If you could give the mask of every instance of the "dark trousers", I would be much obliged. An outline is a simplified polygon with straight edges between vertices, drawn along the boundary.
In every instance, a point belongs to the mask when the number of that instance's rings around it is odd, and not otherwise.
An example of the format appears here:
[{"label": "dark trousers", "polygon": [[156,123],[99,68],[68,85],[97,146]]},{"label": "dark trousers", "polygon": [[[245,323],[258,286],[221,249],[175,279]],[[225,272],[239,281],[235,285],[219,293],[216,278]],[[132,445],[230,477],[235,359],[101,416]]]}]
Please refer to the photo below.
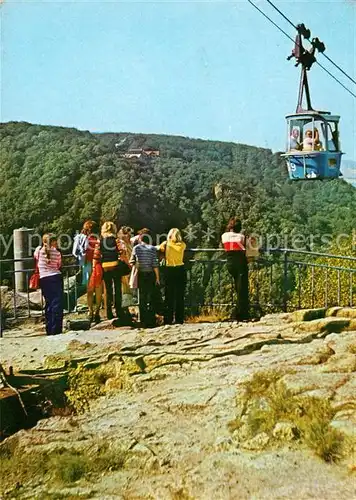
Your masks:
[{"label": "dark trousers", "polygon": [[155,298],[156,278],[154,272],[145,272],[139,271],[138,274],[139,301],[140,321],[143,327],[154,327],[156,323],[155,316],[155,306],[154,308]]},{"label": "dark trousers", "polygon": [[228,270],[234,281],[236,296],[235,319],[238,320],[245,320],[249,318],[249,301],[248,278],[248,267],[247,262],[233,263],[228,263]]},{"label": "dark trousers", "polygon": [[[117,269],[113,268],[114,269],[106,270],[104,269],[103,275],[103,279],[105,284],[106,296],[106,314],[109,319],[113,318],[112,317],[112,306],[114,302],[117,319],[118,318],[121,319],[122,313],[122,298],[121,281],[121,277]],[[114,287],[114,293],[112,292]]]},{"label": "dark trousers", "polygon": [[53,335],[62,333],[63,317],[63,284],[62,275],[59,274],[46,277],[40,279],[40,287],[45,300],[45,313],[46,331],[47,335]]},{"label": "dark trousers", "polygon": [[164,268],[165,288],[165,314],[164,318],[165,324],[172,324],[175,318],[175,323],[184,323],[184,297],[186,282],[186,272],[184,266],[167,266]]}]

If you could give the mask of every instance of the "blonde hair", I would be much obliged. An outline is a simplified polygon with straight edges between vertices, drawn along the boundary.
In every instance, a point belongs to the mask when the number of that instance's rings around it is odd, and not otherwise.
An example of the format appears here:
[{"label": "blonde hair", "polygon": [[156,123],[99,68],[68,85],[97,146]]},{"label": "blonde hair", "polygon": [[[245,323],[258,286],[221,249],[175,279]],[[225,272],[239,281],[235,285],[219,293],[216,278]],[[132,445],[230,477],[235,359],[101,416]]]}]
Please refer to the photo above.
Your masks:
[{"label": "blonde hair", "polygon": [[113,222],[109,221],[105,222],[104,222],[101,228],[101,236],[104,237],[108,237],[112,236],[116,237],[117,233],[117,229],[115,224]]},{"label": "blonde hair", "polygon": [[178,243],[183,241],[180,230],[177,228],[172,228],[168,233],[167,237],[168,241],[172,241],[174,243]]},{"label": "blonde hair", "polygon": [[47,233],[42,236],[42,241],[43,249],[47,259],[47,262],[50,262],[51,258],[50,251],[51,246],[54,241],[57,241],[57,237],[56,236],[52,234]]}]

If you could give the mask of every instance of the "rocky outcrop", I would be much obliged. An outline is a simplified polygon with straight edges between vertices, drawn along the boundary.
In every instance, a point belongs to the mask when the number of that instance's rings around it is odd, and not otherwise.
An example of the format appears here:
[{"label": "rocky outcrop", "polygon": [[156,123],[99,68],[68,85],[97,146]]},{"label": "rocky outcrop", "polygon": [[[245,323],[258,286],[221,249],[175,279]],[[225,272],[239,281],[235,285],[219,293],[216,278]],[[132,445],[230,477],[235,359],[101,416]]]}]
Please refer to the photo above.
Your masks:
[{"label": "rocky outcrop", "polygon": [[[85,498],[180,499],[316,498],[348,500],[355,497],[353,440],[356,417],[355,383],[356,329],[352,331],[352,316],[341,317],[332,315],[321,318],[310,313],[307,321],[301,321],[290,315],[269,315],[256,323],[244,324],[232,323],[176,325],[148,330],[118,329],[69,333],[54,337],[33,336],[24,338],[24,332],[8,332],[1,342],[3,363],[24,370],[78,370],[92,373],[105,367],[105,378],[96,399],[90,401],[90,410],[81,414],[42,420],[33,429],[21,432],[8,440],[17,439],[17,445],[23,453],[47,453],[51,458],[58,450],[92,457],[100,443],[106,443],[110,450],[120,449],[125,457],[119,470],[112,465],[99,474],[85,472],[77,481],[63,487],[56,484],[51,473],[17,487],[17,498],[43,498],[63,494]],[[328,402],[330,414],[329,436],[345,436],[345,446],[339,460],[331,465],[318,458],[300,437],[298,427],[290,420],[277,420],[270,429],[258,430],[252,435],[248,411],[240,423],[241,398],[252,379],[259,380],[263,395],[263,377],[255,379],[257,373],[278,373],[276,378],[288,397]]]},{"label": "rocky outcrop", "polygon": [[28,294],[23,292],[19,292],[15,293],[6,286],[0,286],[1,300],[1,309],[3,313],[4,317],[12,317],[15,310],[23,312],[28,310],[35,311],[40,311],[42,308],[41,296],[40,292],[31,292]]}]

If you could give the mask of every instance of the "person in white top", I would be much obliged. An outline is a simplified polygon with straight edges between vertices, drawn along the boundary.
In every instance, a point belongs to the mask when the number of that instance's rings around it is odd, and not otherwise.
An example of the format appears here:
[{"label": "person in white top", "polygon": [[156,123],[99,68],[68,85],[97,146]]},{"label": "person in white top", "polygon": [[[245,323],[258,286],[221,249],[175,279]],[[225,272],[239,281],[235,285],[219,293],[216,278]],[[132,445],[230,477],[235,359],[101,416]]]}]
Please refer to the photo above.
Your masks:
[{"label": "person in white top", "polygon": [[46,331],[47,335],[53,335],[62,333],[63,315],[63,286],[62,275],[60,270],[62,261],[61,254],[57,248],[57,239],[54,235],[46,234],[42,238],[42,246],[37,247],[34,253],[34,256],[38,263],[40,279],[40,287],[45,300],[45,313]]}]

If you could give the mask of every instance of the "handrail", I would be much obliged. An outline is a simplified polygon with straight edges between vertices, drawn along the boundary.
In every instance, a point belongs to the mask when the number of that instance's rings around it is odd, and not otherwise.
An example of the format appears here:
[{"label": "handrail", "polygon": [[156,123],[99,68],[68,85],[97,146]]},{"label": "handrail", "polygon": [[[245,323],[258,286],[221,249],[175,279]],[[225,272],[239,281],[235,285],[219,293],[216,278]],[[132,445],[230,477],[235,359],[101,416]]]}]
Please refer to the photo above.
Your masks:
[{"label": "handrail", "polygon": [[[12,263],[21,262],[34,261],[34,257],[32,255],[31,257],[27,257],[14,259],[5,259],[1,260],[0,258],[0,264]],[[63,256],[62,254],[62,259],[67,258],[71,258],[75,259],[75,257],[71,254],[64,254]]]},{"label": "handrail", "polygon": [[281,249],[272,250],[270,251],[276,252],[287,253],[292,254],[290,253],[295,253],[314,256],[331,258],[347,260],[354,261],[356,262],[356,257],[355,257],[340,255],[331,254],[318,252],[313,252],[302,250],[298,250],[286,248],[279,248]]},{"label": "handrail", "polygon": [[336,266],[332,266],[325,264],[314,263],[299,261],[292,260],[288,260],[288,263],[307,267],[323,268],[327,268],[327,269],[344,271],[349,272],[355,272],[356,274],[356,267],[355,269]]},{"label": "handrail", "polygon": [[[262,248],[263,253],[286,253],[290,254],[294,253],[313,256],[323,257],[356,261],[356,257],[341,255],[332,254],[320,252],[316,252],[282,247],[283,248],[276,248],[270,249],[266,248]],[[221,247],[217,248],[187,248],[187,252],[188,251],[196,253],[201,252],[225,252],[225,249]],[[21,259],[0,259],[0,264],[9,263],[29,261],[33,260],[33,257],[25,257]],[[71,254],[64,254],[62,258],[76,258]]]},{"label": "handrail", "polygon": [[[332,254],[320,252],[315,252],[303,250],[299,250],[288,248],[278,248],[274,249],[261,249],[264,254],[271,254],[275,253],[286,254],[296,254],[307,255],[315,257],[324,257],[328,258],[345,260],[349,261],[356,262],[356,257],[341,255]],[[215,249],[209,248],[204,249],[198,248],[187,249],[192,252],[225,252],[224,248],[219,248]]]}]

